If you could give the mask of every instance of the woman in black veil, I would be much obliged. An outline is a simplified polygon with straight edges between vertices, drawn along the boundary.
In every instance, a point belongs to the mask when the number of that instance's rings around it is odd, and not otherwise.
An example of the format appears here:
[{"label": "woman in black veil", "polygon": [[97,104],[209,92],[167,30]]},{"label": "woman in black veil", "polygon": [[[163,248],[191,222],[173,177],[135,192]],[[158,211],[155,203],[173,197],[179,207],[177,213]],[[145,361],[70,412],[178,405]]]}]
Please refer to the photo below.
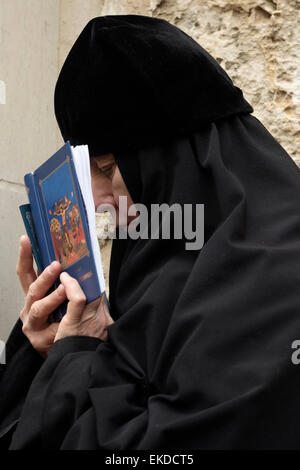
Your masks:
[{"label": "woman in black veil", "polygon": [[40,357],[22,332],[18,321],[8,343],[8,362],[0,384],[2,433],[10,429],[11,449],[41,448],[48,449],[273,449],[300,448],[298,436],[300,371],[292,359],[292,343],[300,336],[300,180],[298,168],[281,146],[251,113],[253,109],[217,62],[187,35],[164,20],[136,15],[96,17],[83,30],[65,62],[56,86],[55,99],[56,115],[63,137],[74,145],[88,143],[91,158],[112,152],[134,204],[141,203],[150,210],[152,204],[205,204],[204,243],[200,249],[186,250],[186,239],[113,239],[110,271],[110,312],[113,322],[107,327],[107,338],[73,335],[55,341],[46,360]]}]

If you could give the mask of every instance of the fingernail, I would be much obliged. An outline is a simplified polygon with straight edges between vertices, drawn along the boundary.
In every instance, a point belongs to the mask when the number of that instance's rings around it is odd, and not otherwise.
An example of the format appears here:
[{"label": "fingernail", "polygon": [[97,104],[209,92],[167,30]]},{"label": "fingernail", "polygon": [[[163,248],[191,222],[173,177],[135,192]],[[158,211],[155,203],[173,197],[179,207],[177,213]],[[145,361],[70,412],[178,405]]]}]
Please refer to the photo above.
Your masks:
[{"label": "fingernail", "polygon": [[49,270],[50,274],[53,274],[54,268],[53,270],[52,262],[48,267],[48,272]]},{"label": "fingernail", "polygon": [[49,270],[52,274],[53,273],[57,270],[57,263],[58,263],[57,261],[53,261],[49,266]]},{"label": "fingernail", "polygon": [[67,272],[64,272],[60,274],[60,278],[64,280],[65,279],[66,280],[69,276]]}]

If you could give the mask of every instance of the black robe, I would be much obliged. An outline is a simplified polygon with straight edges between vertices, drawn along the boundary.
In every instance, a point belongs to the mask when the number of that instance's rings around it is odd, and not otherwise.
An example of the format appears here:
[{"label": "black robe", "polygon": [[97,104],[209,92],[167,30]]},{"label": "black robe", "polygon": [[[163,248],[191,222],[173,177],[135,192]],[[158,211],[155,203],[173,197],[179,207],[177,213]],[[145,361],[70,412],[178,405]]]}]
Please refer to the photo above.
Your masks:
[{"label": "black robe", "polygon": [[[298,424],[300,417],[300,368],[292,362],[292,343],[300,337],[300,170],[281,146],[255,117],[237,107],[236,112],[201,124],[197,130],[156,142],[157,136],[149,134],[151,145],[135,149],[114,151],[120,170],[134,202],[143,203],[148,209],[153,203],[205,204],[204,246],[197,250],[185,250],[186,239],[114,239],[110,270],[110,307],[115,323],[108,328],[108,342],[86,337],[69,337],[55,342],[48,358],[42,364],[34,364],[28,376],[31,383],[23,384],[20,421],[12,437],[11,449],[224,449],[299,449]],[[8,364],[0,401],[7,398],[11,368]],[[20,366],[15,375],[23,375]]]}]

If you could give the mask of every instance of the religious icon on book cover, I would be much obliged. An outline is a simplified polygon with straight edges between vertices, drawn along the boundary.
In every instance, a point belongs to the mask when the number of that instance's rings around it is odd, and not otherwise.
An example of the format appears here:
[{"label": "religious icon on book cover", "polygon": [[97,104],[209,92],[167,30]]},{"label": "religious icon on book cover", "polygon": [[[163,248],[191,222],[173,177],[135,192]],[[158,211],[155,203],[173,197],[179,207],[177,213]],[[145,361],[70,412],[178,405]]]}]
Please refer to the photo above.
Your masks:
[{"label": "religious icon on book cover", "polygon": [[61,264],[63,269],[65,269],[79,260],[88,254],[88,250],[78,202],[77,195],[68,160],[64,162],[44,179],[41,184],[41,188],[46,208],[53,246],[56,258]]}]

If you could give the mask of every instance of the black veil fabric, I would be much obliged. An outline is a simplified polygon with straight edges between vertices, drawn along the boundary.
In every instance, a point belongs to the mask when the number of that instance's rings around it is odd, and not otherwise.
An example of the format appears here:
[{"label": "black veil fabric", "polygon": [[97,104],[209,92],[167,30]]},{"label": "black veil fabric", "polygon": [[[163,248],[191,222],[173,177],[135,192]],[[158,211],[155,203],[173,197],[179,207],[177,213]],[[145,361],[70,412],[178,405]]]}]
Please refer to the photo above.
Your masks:
[{"label": "black veil fabric", "polygon": [[[235,117],[212,124],[185,139],[140,154],[143,185],[143,202],[203,202],[205,206],[205,242],[202,250],[186,252],[179,244],[174,249],[174,242],[151,240],[128,241],[127,256],[118,271],[110,270],[115,289],[110,297],[117,321],[110,329],[110,339],[115,345],[126,342],[126,352],[139,359],[139,365],[147,381],[148,399],[146,408],[131,420],[131,443],[114,428],[116,446],[136,446],[140,448],[166,447],[204,449],[233,449],[300,448],[297,427],[300,411],[298,396],[300,381],[298,368],[291,362],[292,342],[299,337],[300,321],[299,263],[300,259],[299,170],[289,156],[256,118],[250,115]],[[136,442],[135,426],[142,421],[143,425]],[[118,242],[114,243],[112,256],[119,251]],[[122,415],[122,404],[112,416]],[[126,168],[123,164],[123,176],[126,182]],[[130,426],[124,419],[123,426],[129,430]],[[135,334],[139,324],[139,335]]]},{"label": "black veil fabric", "polygon": [[90,155],[131,151],[151,146],[174,137],[186,135],[206,123],[238,113],[248,113],[254,110],[244,98],[242,91],[235,85],[225,71],[211,55],[187,34],[164,19],[139,15],[108,15],[91,19],[75,42],[65,61],[56,83],[54,100],[56,117],[64,140],[69,140],[72,145],[88,144]]},{"label": "black veil fabric", "polygon": [[[93,19],[86,27],[71,50],[58,80],[55,96],[55,111],[63,137],[73,144],[88,144],[92,155],[113,151],[133,201],[150,209],[152,204],[204,204],[204,245],[196,250],[186,250],[186,239],[114,239],[110,267],[110,309],[115,323],[108,328],[108,342],[93,338],[72,336],[54,343],[49,356],[37,371],[27,394],[20,420],[12,440],[11,449],[268,449],[300,448],[298,433],[300,376],[299,369],[291,360],[293,341],[300,336],[300,181],[299,170],[288,154],[256,118],[250,114],[253,110],[216,61],[193,40],[164,20],[133,15]],[[124,72],[125,90],[116,79],[116,71]],[[106,122],[100,105],[104,103]],[[140,85],[134,94],[136,79]]]},{"label": "black veil fabric", "polygon": [[[82,449],[299,449],[298,423],[300,416],[299,394],[300,384],[299,368],[291,362],[292,342],[300,335],[300,257],[299,170],[287,153],[255,117],[243,114],[209,124],[192,135],[138,152],[142,187],[141,202],[147,206],[155,202],[205,203],[205,241],[201,250],[185,250],[184,240],[114,240],[110,278],[112,316],[117,321],[109,327],[109,339],[106,344],[91,338],[91,342],[80,347],[83,338],[70,337],[55,343],[49,357],[37,375],[29,391],[21,420],[13,439],[12,449],[30,448],[37,444],[45,448]],[[126,166],[123,159],[121,171],[126,183]]]}]

